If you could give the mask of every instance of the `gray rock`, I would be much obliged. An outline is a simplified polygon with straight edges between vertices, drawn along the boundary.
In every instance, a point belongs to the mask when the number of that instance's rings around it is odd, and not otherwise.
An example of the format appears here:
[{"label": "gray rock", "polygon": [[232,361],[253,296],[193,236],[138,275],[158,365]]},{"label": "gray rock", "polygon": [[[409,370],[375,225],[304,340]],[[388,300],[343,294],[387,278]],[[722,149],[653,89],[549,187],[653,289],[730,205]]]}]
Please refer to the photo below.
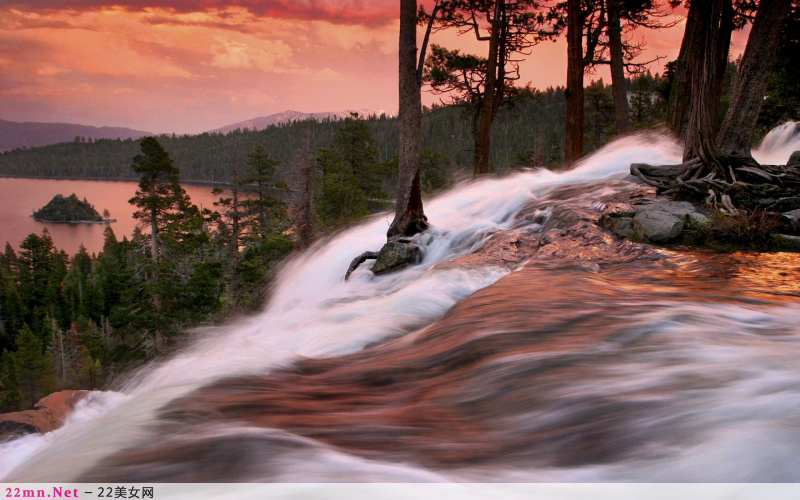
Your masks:
[{"label": "gray rock", "polygon": [[781,244],[784,249],[796,252],[800,252],[800,236],[796,236],[783,234],[775,234],[774,236],[775,240]]},{"label": "gray rock", "polygon": [[633,218],[632,223],[633,239],[644,242],[661,243],[665,243],[676,239],[681,233],[684,227],[684,219],[673,213],[653,208],[652,206],[639,211]]},{"label": "gray rock", "polygon": [[711,223],[710,219],[704,215],[696,212],[692,212],[687,215],[685,221],[686,225],[691,228],[697,228]]},{"label": "gray rock", "polygon": [[684,219],[688,213],[696,213],[698,209],[691,203],[686,201],[665,201],[661,202],[653,202],[646,205],[637,211],[653,209],[677,215]]},{"label": "gray rock", "polygon": [[800,151],[794,151],[791,155],[787,163],[787,167],[793,167],[797,168],[800,167]]},{"label": "gray rock", "polygon": [[709,219],[698,211],[697,207],[690,202],[682,201],[649,202],[638,208],[632,220],[632,239],[644,242],[655,243],[666,243],[677,239],[685,227],[697,227],[701,225],[710,223]]},{"label": "gray rock", "polygon": [[632,227],[633,217],[619,217],[610,219],[608,228],[614,232],[617,235],[623,238],[631,238],[633,235],[633,225]]},{"label": "gray rock", "polygon": [[795,230],[800,230],[800,209],[790,211],[786,212],[785,211],[782,215],[788,222],[791,228]]},{"label": "gray rock", "polygon": [[418,262],[421,254],[421,249],[418,245],[411,243],[406,240],[395,240],[385,244],[378,253],[376,261],[372,268],[373,273],[377,275],[384,274],[398,270]]}]

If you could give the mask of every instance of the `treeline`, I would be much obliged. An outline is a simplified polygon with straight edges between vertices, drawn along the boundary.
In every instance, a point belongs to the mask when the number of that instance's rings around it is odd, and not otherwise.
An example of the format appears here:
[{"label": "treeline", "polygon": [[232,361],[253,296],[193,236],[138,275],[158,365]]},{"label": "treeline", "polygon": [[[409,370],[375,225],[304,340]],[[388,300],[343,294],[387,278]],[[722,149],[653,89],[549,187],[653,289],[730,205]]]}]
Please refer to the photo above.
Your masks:
[{"label": "treeline", "polygon": [[[101,253],[89,255],[83,247],[73,257],[56,248],[46,229],[40,234],[31,234],[20,243],[18,252],[8,242],[0,260],[0,412],[30,408],[39,398],[58,389],[95,389],[133,364],[167,352],[190,327],[211,323],[259,307],[278,263],[295,248],[306,248],[316,237],[372,212],[387,209],[396,185],[397,160],[381,160],[367,121],[350,118],[337,122],[334,136],[326,148],[302,149],[285,166],[260,146],[244,152],[239,145],[230,150],[231,182],[214,190],[219,197],[212,210],[197,208],[180,185],[179,171],[157,138],[143,138],[139,143],[140,152],[128,160],[128,176],[139,175],[139,189],[130,202],[136,206],[140,229],[120,241],[108,226]],[[434,150],[423,150],[421,185],[426,192],[442,189],[455,182],[450,159]]]},{"label": "treeline", "polygon": [[[302,150],[328,146],[335,136],[340,120],[306,120],[271,126],[261,131],[239,130],[225,134],[205,133],[197,135],[164,135],[157,137],[173,158],[185,181],[210,181],[227,182],[232,179],[231,160],[234,150],[249,151],[260,145],[285,166]],[[91,143],[78,141],[28,149],[17,149],[0,155],[0,175],[9,176],[103,178],[108,179],[131,178],[130,160],[139,148],[138,141],[101,140]],[[503,110],[495,128],[497,146],[492,162],[502,171],[515,163],[517,152],[528,149],[532,134],[541,133],[550,141],[555,131],[555,141],[563,142],[564,100],[562,87],[535,93],[511,109]],[[458,106],[441,106],[425,110],[423,121],[423,147],[436,150],[448,156],[456,166],[468,166],[472,160],[472,139],[469,127],[469,120]],[[365,122],[375,142],[380,160],[390,160],[398,154],[398,127],[396,118],[384,116],[367,116]]]},{"label": "treeline", "polygon": [[[260,145],[284,165],[288,165],[299,151],[328,146],[337,132],[341,120],[308,120],[271,126],[261,131],[234,131],[227,134],[165,135],[157,137],[173,159],[184,181],[208,181],[227,182],[232,179],[232,158],[235,151],[249,151]],[[518,164],[558,167],[563,157],[565,109],[564,88],[559,87],[543,90],[528,89],[511,107],[502,107],[492,126],[491,166],[496,172],[504,172]],[[29,149],[17,149],[0,155],[0,175],[9,176],[97,178],[110,179],[133,178],[129,163],[139,148],[139,141],[102,139],[92,142],[76,141]],[[423,114],[422,147],[438,151],[448,157],[456,169],[470,170],[473,158],[473,142],[468,111],[455,105],[430,107]],[[381,162],[396,157],[398,145],[398,127],[396,118],[383,116],[367,116],[365,120]],[[615,131],[607,125],[609,86],[603,84],[598,84],[604,108],[598,112],[603,123],[603,143],[610,139]],[[656,120],[655,110],[648,109],[648,124]],[[587,97],[587,113],[598,104]],[[593,150],[596,145],[592,134],[592,140],[587,140],[587,150]]]},{"label": "treeline", "polygon": [[275,164],[263,150],[254,150],[243,157],[237,191],[242,195],[234,213],[223,191],[214,211],[198,209],[179,185],[177,171],[155,138],[142,140],[142,153],[133,158],[134,171],[141,175],[139,189],[131,201],[139,208],[135,216],[144,228],[119,241],[110,227],[106,228],[103,249],[98,255],[89,255],[83,247],[72,257],[55,247],[46,229],[40,234],[31,234],[20,243],[18,252],[8,243],[0,261],[0,412],[30,408],[40,397],[59,389],[95,389],[132,364],[168,351],[186,329],[258,307],[277,263],[292,250],[286,204],[274,196],[283,186],[274,169]]}]

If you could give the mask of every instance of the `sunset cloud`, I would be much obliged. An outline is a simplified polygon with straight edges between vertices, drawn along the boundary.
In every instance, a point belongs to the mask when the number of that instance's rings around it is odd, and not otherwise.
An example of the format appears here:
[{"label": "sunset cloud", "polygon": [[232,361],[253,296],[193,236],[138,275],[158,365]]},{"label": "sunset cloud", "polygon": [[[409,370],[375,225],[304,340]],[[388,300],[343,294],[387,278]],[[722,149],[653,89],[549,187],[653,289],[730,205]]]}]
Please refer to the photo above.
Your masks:
[{"label": "sunset cloud", "polygon": [[16,1],[4,2],[7,7],[26,11],[57,10],[93,11],[100,8],[118,6],[130,11],[144,11],[150,8],[156,8],[173,11],[177,13],[216,11],[226,12],[230,7],[240,7],[259,17],[268,17],[297,20],[321,20],[339,24],[382,24],[397,18],[399,9],[397,0],[167,0],[158,2],[151,0],[34,0]]},{"label": "sunset cloud", "polygon": [[[154,132],[198,133],[231,123],[290,109],[312,112],[359,108],[392,109],[397,107],[397,75],[398,1],[394,0],[196,0],[28,0],[2,3],[0,18],[0,119],[20,121],[57,121],[101,125],[121,125]],[[521,81],[542,88],[565,83],[566,49],[563,38],[556,43],[542,42],[521,65]],[[653,64],[653,71],[663,71],[663,62],[676,57],[683,28],[633,34],[648,39],[647,56],[664,55],[666,60]],[[483,55],[487,46],[471,36],[458,36],[452,30],[434,34],[433,42]],[[424,93],[423,100],[427,105],[438,101],[439,97]],[[589,78],[607,77],[603,69]]]}]

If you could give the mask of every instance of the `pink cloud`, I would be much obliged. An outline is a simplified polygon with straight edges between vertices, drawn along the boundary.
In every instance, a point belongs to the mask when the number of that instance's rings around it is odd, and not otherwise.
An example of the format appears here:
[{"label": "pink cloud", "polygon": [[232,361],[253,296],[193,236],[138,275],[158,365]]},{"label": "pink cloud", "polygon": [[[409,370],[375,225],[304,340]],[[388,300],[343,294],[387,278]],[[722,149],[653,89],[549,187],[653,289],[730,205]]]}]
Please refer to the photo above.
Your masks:
[{"label": "pink cloud", "polygon": [[169,0],[157,2],[153,0],[36,0],[15,1],[5,2],[6,7],[28,11],[45,10],[91,10],[103,7],[119,6],[131,11],[140,11],[150,8],[166,9],[181,13],[213,10],[224,11],[231,7],[241,7],[258,16],[300,20],[320,20],[340,24],[365,24],[369,25],[384,24],[399,17],[399,9],[396,0]]}]

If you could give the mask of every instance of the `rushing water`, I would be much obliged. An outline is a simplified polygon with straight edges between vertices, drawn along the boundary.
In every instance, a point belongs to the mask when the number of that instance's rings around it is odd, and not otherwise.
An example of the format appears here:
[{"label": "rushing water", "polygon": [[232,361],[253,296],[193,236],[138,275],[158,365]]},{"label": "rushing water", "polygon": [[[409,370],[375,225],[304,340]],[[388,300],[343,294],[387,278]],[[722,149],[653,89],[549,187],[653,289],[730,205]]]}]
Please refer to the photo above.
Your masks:
[{"label": "rushing water", "polygon": [[[537,170],[463,185],[426,203],[426,211],[435,228],[416,238],[426,252],[421,264],[391,275],[376,278],[364,267],[344,283],[342,274],[355,254],[381,246],[388,221],[386,214],[348,230],[291,261],[283,269],[264,312],[237,323],[198,333],[196,342],[171,359],[138,372],[115,392],[94,393],[81,402],[64,427],[44,436],[28,436],[0,445],[0,477],[7,481],[332,481],[800,481],[800,318],[799,259],[784,254],[720,256],[663,251],[656,257],[624,263],[586,264],[529,262],[510,274],[508,265],[466,266],[440,264],[475,251],[492,235],[507,231],[538,232],[554,204],[590,205],[596,193],[620,188],[583,186],[569,199],[549,197],[564,186],[627,178],[630,162],[675,163],[681,158],[678,146],[662,136],[639,136],[617,140],[563,174]],[[800,143],[795,123],[774,130],[753,155],[764,163],[784,163]],[[545,204],[535,217],[515,218],[523,208],[537,202]]]}]

